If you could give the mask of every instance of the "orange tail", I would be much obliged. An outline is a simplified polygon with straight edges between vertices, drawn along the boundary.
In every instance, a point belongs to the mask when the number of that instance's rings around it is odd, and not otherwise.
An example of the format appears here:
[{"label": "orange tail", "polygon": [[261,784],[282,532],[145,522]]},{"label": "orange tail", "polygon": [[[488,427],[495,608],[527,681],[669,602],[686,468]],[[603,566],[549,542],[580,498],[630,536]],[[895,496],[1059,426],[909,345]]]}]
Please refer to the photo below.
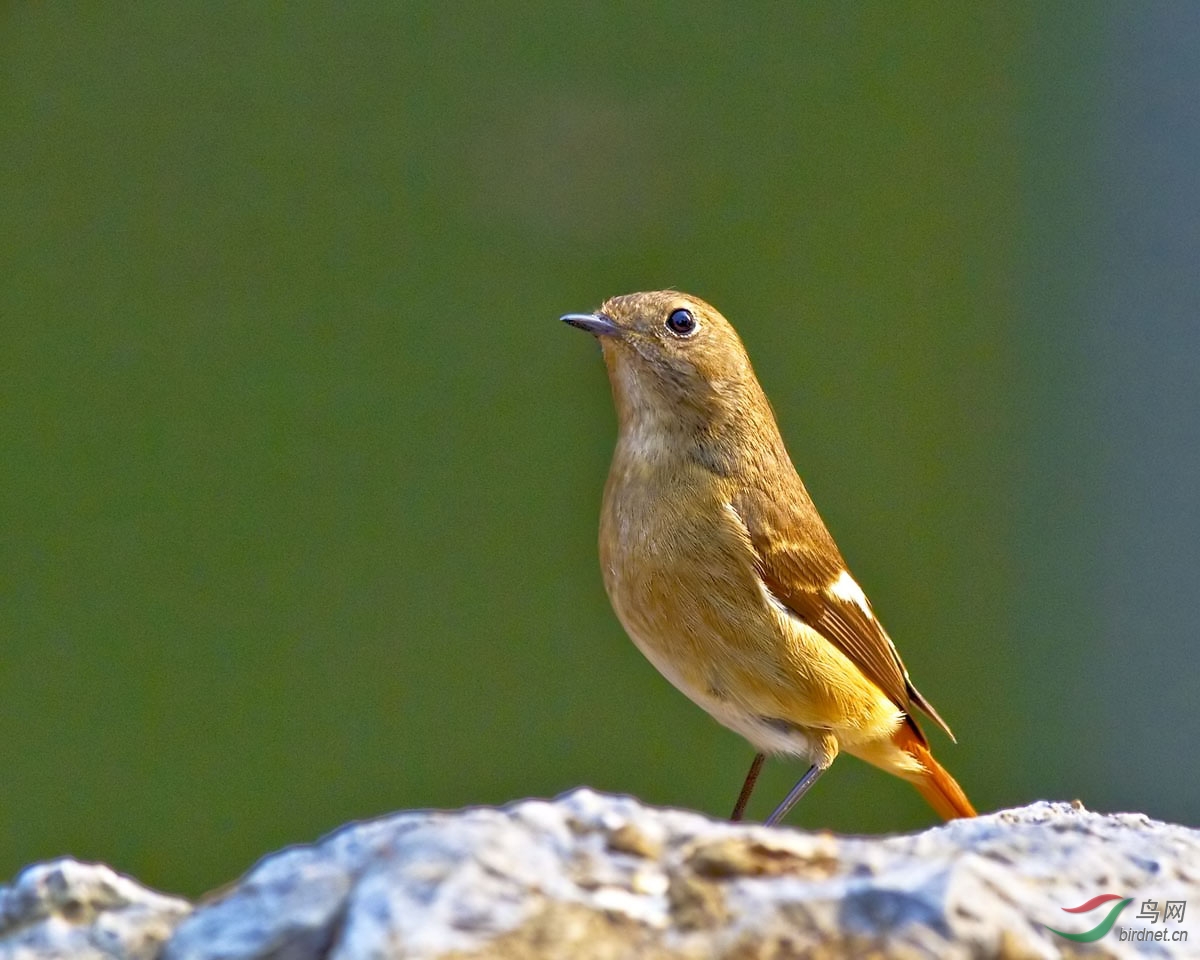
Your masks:
[{"label": "orange tail", "polygon": [[908,777],[925,799],[944,820],[976,816],[976,812],[962,789],[952,776],[934,759],[929,749],[907,723],[903,723],[893,736],[892,742],[918,761],[924,770]]}]

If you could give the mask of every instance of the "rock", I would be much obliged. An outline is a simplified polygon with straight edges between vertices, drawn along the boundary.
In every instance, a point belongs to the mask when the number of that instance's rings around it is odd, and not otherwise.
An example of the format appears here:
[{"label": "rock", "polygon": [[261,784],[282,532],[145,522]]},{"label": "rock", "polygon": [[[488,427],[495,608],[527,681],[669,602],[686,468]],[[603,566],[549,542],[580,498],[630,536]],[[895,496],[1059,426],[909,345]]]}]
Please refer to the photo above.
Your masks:
[{"label": "rock", "polygon": [[193,909],[186,901],[150,891],[107,867],[63,859],[29,867],[20,874],[11,886],[0,888],[0,960],[36,960],[40,958],[55,958],[152,960],[159,955],[162,946],[180,920]]},{"label": "rock", "polygon": [[[1200,832],[1131,814],[1099,815],[1068,804],[1040,803],[902,836],[861,838],[713,822],[696,814],[644,807],[632,799],[579,790],[558,799],[442,813],[411,812],[346,827],[316,843],[268,856],[218,899],[195,907],[145,890],[103,868],[62,861],[28,870],[0,894],[0,960],[57,956],[149,958],[165,937],[164,960],[427,958],[739,958],[1006,958],[1200,956]],[[1078,944],[1046,930],[1085,931],[1098,925],[1114,902],[1080,913],[1063,912],[1107,892],[1134,899],[1113,929],[1093,943]],[[1135,918],[1142,901],[1190,903],[1191,915],[1152,924]],[[1122,929],[1191,933],[1195,943],[1120,939]]]}]

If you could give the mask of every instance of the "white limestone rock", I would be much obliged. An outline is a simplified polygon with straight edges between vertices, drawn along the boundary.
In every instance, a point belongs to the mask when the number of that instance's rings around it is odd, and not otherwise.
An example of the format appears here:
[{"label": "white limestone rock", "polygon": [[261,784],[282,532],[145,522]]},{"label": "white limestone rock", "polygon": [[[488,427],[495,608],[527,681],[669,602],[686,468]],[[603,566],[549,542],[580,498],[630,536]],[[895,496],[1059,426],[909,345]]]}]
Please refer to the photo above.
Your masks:
[{"label": "white limestone rock", "polygon": [[[1134,815],[1099,815],[1068,804],[1040,803],[902,836],[870,838],[726,824],[681,811],[647,808],[634,800],[579,790],[553,801],[524,801],[499,809],[405,813],[344,828],[316,843],[268,856],[218,899],[185,916],[187,905],[161,897],[168,910],[156,931],[178,923],[163,949],[164,960],[428,958],[703,958],[866,957],[909,958],[1200,957],[1200,832]],[[1188,903],[1183,921],[1161,921],[1156,928],[1188,932],[1192,943],[1121,940],[1120,929],[1150,928],[1133,904],[1122,913],[1115,929],[1092,944],[1077,944],[1057,937],[1042,924],[1079,932],[1097,925],[1106,909],[1076,915],[1062,912],[1100,894]],[[32,951],[18,954],[8,944],[26,928],[8,922],[13,893],[5,889],[0,960],[67,955]],[[99,925],[107,912],[97,900],[90,923]],[[113,900],[127,916],[133,892]],[[115,950],[78,956],[149,956]],[[26,914],[50,917],[54,909],[24,909]],[[78,937],[95,937],[77,923]]]},{"label": "white limestone rock", "polygon": [[26,868],[9,887],[0,887],[0,960],[40,960],[52,958],[77,958],[81,960],[153,960],[177,924],[193,908],[186,901],[150,891],[105,866],[63,859]]}]

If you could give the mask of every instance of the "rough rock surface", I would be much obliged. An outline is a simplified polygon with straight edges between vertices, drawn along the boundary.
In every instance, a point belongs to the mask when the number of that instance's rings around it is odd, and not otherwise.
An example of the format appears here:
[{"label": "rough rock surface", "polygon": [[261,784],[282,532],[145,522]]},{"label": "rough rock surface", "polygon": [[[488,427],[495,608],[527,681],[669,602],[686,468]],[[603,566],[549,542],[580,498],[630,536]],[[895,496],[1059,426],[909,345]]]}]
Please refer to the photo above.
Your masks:
[{"label": "rough rock surface", "polygon": [[[687,958],[884,957],[909,958],[1200,957],[1200,831],[1157,822],[1139,814],[1099,815],[1065,804],[1040,803],[902,836],[863,838],[725,824],[680,811],[647,808],[631,799],[579,790],[552,802],[524,801],[499,809],[404,813],[344,828],[313,845],[291,848],[264,859],[217,900],[195,906],[145,890],[104,867],[61,861],[29,868],[0,893],[0,960],[69,956],[180,960],[406,958]],[[1042,925],[1080,932],[1096,926],[1112,903],[1078,915],[1062,912],[1105,892],[1135,898],[1109,933],[1087,945],[1061,939]],[[1147,900],[1187,902],[1183,919],[1136,920],[1138,905]],[[1121,929],[1185,931],[1190,942],[1121,940]]]},{"label": "rough rock surface", "polygon": [[128,958],[132,960],[151,960],[159,955],[161,948],[180,920],[191,912],[192,906],[186,901],[153,892],[101,865],[83,864],[67,859],[32,866],[23,871],[11,886],[0,887],[0,958],[18,960],[65,957],[89,960],[104,958]]}]

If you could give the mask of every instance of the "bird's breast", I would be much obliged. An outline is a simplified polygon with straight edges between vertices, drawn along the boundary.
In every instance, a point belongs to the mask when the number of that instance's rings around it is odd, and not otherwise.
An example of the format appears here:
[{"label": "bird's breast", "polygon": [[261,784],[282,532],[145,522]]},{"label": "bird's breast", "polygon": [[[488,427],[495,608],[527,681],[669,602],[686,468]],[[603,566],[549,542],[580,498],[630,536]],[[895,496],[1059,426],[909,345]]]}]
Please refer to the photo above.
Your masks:
[{"label": "bird's breast", "polygon": [[754,569],[754,550],[744,529],[732,514],[726,482],[691,464],[659,466],[642,458],[618,459],[614,464],[605,493],[600,530],[600,553],[606,587],[622,621],[632,620],[643,633],[673,635],[702,626],[719,612],[726,614],[761,606]]},{"label": "bird's breast", "polygon": [[617,617],[635,644],[668,681],[709,714],[765,751],[810,754],[810,743],[825,731],[869,727],[872,734],[893,727],[898,713],[882,693],[822,635],[790,613],[766,588],[757,573],[757,557],[745,524],[733,507],[736,479],[719,476],[692,462],[666,464],[624,455],[619,448],[605,491],[600,533],[600,554],[605,585]]},{"label": "bird's breast", "polygon": [[727,482],[693,465],[682,465],[664,469],[640,459],[624,463],[618,457],[606,488],[600,531],[600,555],[606,589],[619,620],[641,651],[671,683],[712,714],[730,698],[744,700],[748,685],[778,679],[780,632],[762,596],[754,567],[754,552],[744,528],[731,512]]}]

